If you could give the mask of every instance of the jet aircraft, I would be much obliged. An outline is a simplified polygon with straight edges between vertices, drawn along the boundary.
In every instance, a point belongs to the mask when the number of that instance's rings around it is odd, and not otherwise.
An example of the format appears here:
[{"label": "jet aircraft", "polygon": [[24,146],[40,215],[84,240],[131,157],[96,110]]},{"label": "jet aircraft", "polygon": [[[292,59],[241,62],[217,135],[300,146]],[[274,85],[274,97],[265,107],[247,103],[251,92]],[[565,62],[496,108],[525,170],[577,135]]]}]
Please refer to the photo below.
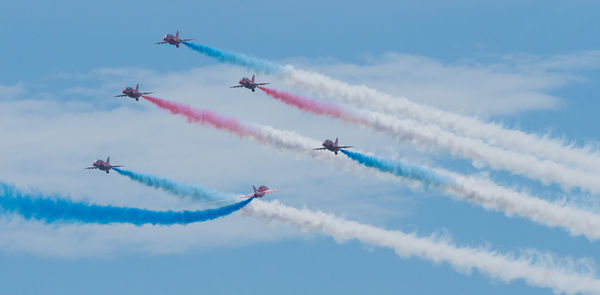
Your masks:
[{"label": "jet aircraft", "polygon": [[173,45],[174,45],[178,48],[181,43],[184,42],[194,40],[192,39],[180,39],[179,36],[179,31],[177,31],[175,35],[170,34],[166,34],[162,39],[164,41],[155,43],[156,44],[163,44],[167,43]]},{"label": "jet aircraft", "polygon": [[274,189],[270,189],[267,187],[263,185],[259,186],[258,190],[253,184],[253,187],[254,193],[241,197],[244,198],[248,198],[252,197],[257,198],[262,198],[264,195],[275,192],[277,191]]},{"label": "jet aircraft", "polygon": [[338,138],[336,138],[335,142],[332,141],[328,139],[325,140],[322,144],[322,146],[324,147],[312,149],[315,150],[328,150],[333,152],[337,155],[339,150],[354,147],[352,146],[338,146]]},{"label": "jet aircraft", "polygon": [[92,166],[90,167],[84,168],[87,169],[98,169],[107,173],[113,168],[120,167],[124,167],[121,165],[110,165],[110,155],[106,160],[106,161],[99,159],[92,163]]},{"label": "jet aircraft", "polygon": [[239,82],[238,81],[239,85],[229,87],[232,88],[240,88],[242,87],[250,89],[254,92],[255,92],[255,88],[259,86],[264,85],[271,84],[269,83],[255,83],[255,77],[253,74],[252,79],[245,77],[243,77]]},{"label": "jet aircraft", "polygon": [[134,99],[137,101],[139,101],[139,97],[143,96],[141,95],[146,95],[154,93],[152,92],[139,92],[139,84],[136,84],[136,88],[128,87],[123,90],[122,91],[123,94],[114,96],[115,97],[129,97]]}]

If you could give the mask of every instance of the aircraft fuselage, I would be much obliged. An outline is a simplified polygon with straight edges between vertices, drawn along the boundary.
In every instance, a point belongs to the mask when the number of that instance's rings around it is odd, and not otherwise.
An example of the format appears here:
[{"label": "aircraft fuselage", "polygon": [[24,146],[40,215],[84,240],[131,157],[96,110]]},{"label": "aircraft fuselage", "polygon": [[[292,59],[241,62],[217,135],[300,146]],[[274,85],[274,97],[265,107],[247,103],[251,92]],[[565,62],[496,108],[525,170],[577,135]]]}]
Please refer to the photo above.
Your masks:
[{"label": "aircraft fuselage", "polygon": [[335,143],[329,140],[327,140],[321,144],[326,149],[335,153],[336,155],[340,149]]},{"label": "aircraft fuselage", "polygon": [[133,98],[137,100],[139,100],[139,98],[141,95],[142,94],[132,88],[126,88],[126,89],[122,91],[122,93],[131,98]]},{"label": "aircraft fuselage", "polygon": [[260,186],[257,190],[254,195],[254,198],[259,198],[263,197],[266,193],[265,191],[269,190],[268,189],[268,187],[264,186]]},{"label": "aircraft fuselage", "polygon": [[168,43],[169,44],[174,45],[177,47],[179,47],[181,40],[175,36],[169,34],[164,37],[163,36],[163,41]]},{"label": "aircraft fuselage", "polygon": [[109,173],[109,171],[112,167],[105,162],[100,160],[99,161],[95,161],[92,165],[92,166],[97,168],[98,169],[107,173]]},{"label": "aircraft fuselage", "polygon": [[239,81],[239,84],[244,87],[253,91],[254,92],[257,85],[253,82],[250,80],[246,78]]}]

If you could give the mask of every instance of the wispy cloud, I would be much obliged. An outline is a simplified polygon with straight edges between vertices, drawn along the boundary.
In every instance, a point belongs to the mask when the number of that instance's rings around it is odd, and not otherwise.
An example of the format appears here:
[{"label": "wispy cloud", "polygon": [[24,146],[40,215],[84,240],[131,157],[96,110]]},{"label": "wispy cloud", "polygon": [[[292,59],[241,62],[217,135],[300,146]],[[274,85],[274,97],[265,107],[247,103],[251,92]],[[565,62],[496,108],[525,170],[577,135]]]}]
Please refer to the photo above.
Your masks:
[{"label": "wispy cloud", "polygon": [[0,100],[3,99],[11,99],[24,94],[28,91],[23,83],[18,83],[14,85],[0,85]]}]

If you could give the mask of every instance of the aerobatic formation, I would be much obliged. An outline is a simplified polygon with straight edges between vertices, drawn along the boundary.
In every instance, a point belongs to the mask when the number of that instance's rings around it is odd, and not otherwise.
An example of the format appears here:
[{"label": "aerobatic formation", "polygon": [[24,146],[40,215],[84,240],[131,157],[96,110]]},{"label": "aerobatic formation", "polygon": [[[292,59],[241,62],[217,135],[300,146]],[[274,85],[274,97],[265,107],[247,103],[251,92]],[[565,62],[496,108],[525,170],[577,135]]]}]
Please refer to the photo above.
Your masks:
[{"label": "aerobatic formation", "polygon": [[[98,159],[85,169],[97,169],[108,174],[112,170],[134,182],[214,207],[204,210],[158,211],[72,201],[69,196],[48,195],[19,188],[11,184],[0,181],[0,208],[7,214],[17,214],[25,219],[57,224],[76,223],[112,224],[116,223],[164,225],[185,224],[208,221],[227,216],[240,210],[247,216],[293,224],[303,230],[319,231],[340,240],[354,239],[372,245],[392,248],[401,256],[416,256],[436,262],[445,261],[458,270],[473,269],[504,282],[520,280],[531,286],[549,288],[558,293],[583,293],[600,294],[600,279],[591,273],[556,264],[536,264],[526,257],[500,254],[496,251],[466,246],[456,246],[444,241],[383,229],[346,220],[325,213],[287,207],[276,201],[269,202],[258,200],[277,191],[264,185],[254,186],[249,194],[224,193],[195,184],[186,184],[167,178],[126,170],[120,165],[112,165],[108,156],[106,160]],[[319,101],[264,86],[271,83],[256,82],[255,76],[242,78],[233,88],[245,88],[254,92],[258,89],[268,96],[308,113],[327,116],[364,126],[418,146],[428,146],[447,151],[453,155],[478,161],[494,169],[502,169],[546,183],[556,183],[565,188],[577,188],[593,193],[600,192],[600,181],[588,171],[600,171],[600,159],[597,155],[524,132],[504,129],[499,126],[409,102],[363,87],[352,86],[320,74],[306,72],[243,54],[221,50],[204,45],[191,43],[191,39],[181,39],[177,30],[174,35],[166,34],[158,44],[181,45],[225,63],[241,66],[260,73],[277,74],[294,87],[300,87],[360,107]],[[135,88],[127,87],[114,97],[141,98],[175,115],[181,115],[191,123],[206,125],[283,150],[307,155],[318,160],[334,161],[350,171],[365,171],[394,176],[481,206],[486,209],[503,212],[507,217],[520,217],[548,227],[560,227],[575,236],[582,235],[593,241],[600,239],[600,214],[570,205],[555,203],[499,185],[487,178],[464,175],[440,169],[427,168],[397,160],[386,159],[356,151],[352,146],[339,144],[338,138],[324,140],[318,148],[319,141],[304,137],[293,132],[255,124],[249,124],[206,110],[152,96],[153,92],[141,92],[138,83]],[[560,153],[574,161],[568,163],[556,155]],[[340,158],[319,149],[346,156]],[[505,138],[500,139],[495,134],[502,134]],[[549,149],[541,148],[546,143]]]}]

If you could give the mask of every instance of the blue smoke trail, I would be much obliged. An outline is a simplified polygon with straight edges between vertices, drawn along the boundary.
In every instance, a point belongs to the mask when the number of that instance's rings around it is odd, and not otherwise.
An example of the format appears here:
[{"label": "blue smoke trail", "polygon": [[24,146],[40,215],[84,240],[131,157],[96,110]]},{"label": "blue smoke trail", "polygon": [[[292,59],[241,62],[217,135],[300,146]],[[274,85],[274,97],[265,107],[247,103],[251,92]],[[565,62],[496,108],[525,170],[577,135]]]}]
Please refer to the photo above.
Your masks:
[{"label": "blue smoke trail", "polygon": [[267,73],[276,73],[282,71],[283,67],[280,65],[255,57],[249,56],[244,54],[233,52],[225,51],[207,46],[188,42],[181,42],[186,46],[196,51],[216,59],[220,62],[238,65],[248,68]]},{"label": "blue smoke trail", "polygon": [[235,195],[212,190],[200,186],[184,184],[168,179],[146,174],[142,174],[126,170],[125,169],[113,168],[117,172],[122,175],[129,177],[130,179],[154,188],[161,189],[178,196],[187,196],[204,201],[232,201],[236,199]]},{"label": "blue smoke trail", "polygon": [[62,198],[49,198],[39,193],[24,193],[11,185],[0,182],[0,211],[18,214],[29,220],[33,219],[51,223],[55,222],[72,223],[95,223],[99,224],[126,223],[137,225],[149,224],[160,225],[186,224],[211,220],[228,215],[246,206],[253,198],[220,208],[197,211],[156,211],[134,208],[94,205],[81,202],[76,202]]},{"label": "blue smoke trail", "polygon": [[397,161],[388,160],[366,155],[342,149],[340,151],[353,160],[365,166],[377,169],[383,172],[391,173],[391,174],[422,182],[425,187],[433,187],[440,188],[448,185],[449,180],[435,173],[435,172],[422,167],[407,164]]}]

